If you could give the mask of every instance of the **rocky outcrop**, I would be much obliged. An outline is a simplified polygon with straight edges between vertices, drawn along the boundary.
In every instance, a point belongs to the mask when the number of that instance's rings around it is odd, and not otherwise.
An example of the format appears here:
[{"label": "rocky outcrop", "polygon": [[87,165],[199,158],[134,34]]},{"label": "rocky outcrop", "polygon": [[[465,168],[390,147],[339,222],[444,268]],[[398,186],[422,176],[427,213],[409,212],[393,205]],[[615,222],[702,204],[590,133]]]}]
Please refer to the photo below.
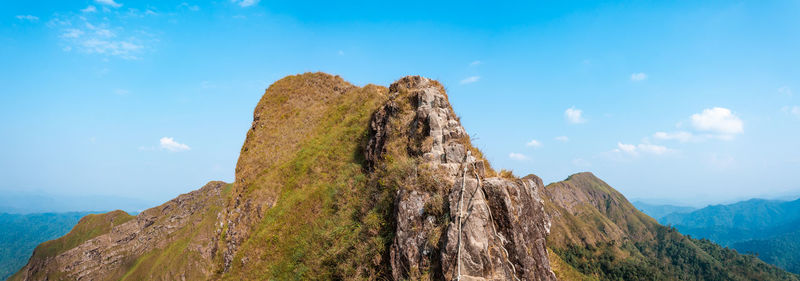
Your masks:
[{"label": "rocky outcrop", "polygon": [[487,177],[487,164],[469,142],[469,138],[449,104],[445,91],[439,83],[419,76],[409,76],[399,80],[390,86],[390,99],[374,116],[371,125],[372,136],[365,153],[372,169],[379,169],[388,162],[397,161],[400,155],[408,157],[414,164],[414,177],[420,177],[419,184],[399,187],[396,202],[396,234],[390,250],[392,275],[395,280],[428,278],[454,280],[555,280],[555,276],[550,269],[545,242],[549,229],[549,224],[539,193],[543,186],[541,180],[534,176],[521,179],[493,177]]},{"label": "rocky outcrop", "polygon": [[235,183],[212,182],[197,191],[185,194],[161,206],[143,212],[132,220],[111,226],[102,235],[76,241],[51,254],[35,255],[15,280],[218,280],[262,279],[383,280],[556,280],[550,268],[545,240],[550,228],[540,195],[543,186],[539,177],[498,176],[471,142],[448,100],[443,86],[436,81],[418,76],[403,77],[388,88],[372,85],[357,87],[336,76],[320,73],[308,73],[284,78],[269,87],[257,107],[237,164]]},{"label": "rocky outcrop", "polygon": [[[215,254],[216,248],[211,229],[204,229],[208,234],[189,237],[174,235],[179,231],[200,223],[204,218],[204,214],[214,206],[219,207],[224,203],[222,192],[226,183],[215,181],[207,184],[201,189],[182,195],[160,206],[146,210],[127,222],[112,227],[108,233],[87,240],[72,248],[52,256],[35,252],[29,263],[11,280],[115,280],[120,278],[137,259],[148,253],[166,248],[178,239],[187,239],[186,252],[182,254],[196,259],[191,263],[199,266],[191,268],[193,276],[210,276],[212,272],[211,260]],[[176,276],[152,276],[146,279],[172,280]],[[66,236],[66,241],[80,238],[81,234],[73,232]],[[35,251],[53,251],[41,246]],[[48,245],[58,249],[59,245]],[[76,229],[81,227],[80,222]]]}]

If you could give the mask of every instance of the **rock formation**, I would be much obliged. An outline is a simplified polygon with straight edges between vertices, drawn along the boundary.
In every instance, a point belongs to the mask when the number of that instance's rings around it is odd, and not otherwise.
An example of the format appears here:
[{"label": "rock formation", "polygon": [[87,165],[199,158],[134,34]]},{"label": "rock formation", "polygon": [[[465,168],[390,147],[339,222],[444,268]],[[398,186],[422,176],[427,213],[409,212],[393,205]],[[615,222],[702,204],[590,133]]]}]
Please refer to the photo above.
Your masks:
[{"label": "rock formation", "polygon": [[[152,262],[138,259],[143,258],[157,258],[158,254],[176,243],[185,243],[183,255],[187,255],[193,258],[192,262],[171,270],[166,270],[162,276],[140,276],[144,279],[160,279],[165,280],[192,277],[208,278],[212,274],[210,264],[216,250],[214,228],[200,228],[208,211],[219,211],[223,203],[223,192],[224,182],[210,182],[200,189],[180,196],[160,206],[146,210],[124,223],[115,224],[114,220],[126,216],[121,210],[110,213],[116,215],[111,219],[100,223],[113,225],[106,233],[81,242],[72,248],[59,251],[58,246],[54,251],[47,242],[36,248],[29,264],[8,280],[118,280],[137,264]],[[79,231],[87,221],[81,220],[75,229],[64,237],[68,240],[80,239],[86,234]],[[184,237],[176,235],[180,230],[195,229],[200,230],[195,235]],[[176,237],[185,238],[177,242]],[[99,230],[103,227],[93,226]],[[87,229],[90,234],[93,229]]]},{"label": "rock formation", "polygon": [[372,85],[357,87],[339,77],[318,72],[286,77],[270,86],[256,107],[253,121],[241,150],[234,184],[214,182],[133,217],[121,211],[85,216],[68,235],[39,245],[27,265],[9,280],[530,280],[736,280],[799,280],[795,276],[765,264],[754,257],[740,255],[709,242],[688,238],[639,212],[621,194],[588,172],[545,186],[537,175],[516,178],[509,172],[496,173],[470,139],[450,105],[443,86],[436,81],[417,76],[403,77],[388,88]]},{"label": "rock formation", "polygon": [[270,86],[254,111],[254,118],[237,164],[235,182],[229,186],[218,181],[138,215],[135,219],[110,227],[106,233],[87,239],[66,235],[76,245],[60,243],[65,249],[49,255],[36,254],[14,280],[72,279],[81,280],[144,280],[275,279],[516,280],[556,280],[550,269],[545,241],[550,227],[540,196],[543,183],[536,175],[520,179],[506,174],[499,176],[475,147],[451,107],[442,84],[419,76],[404,77],[387,88],[371,85],[357,87],[336,76],[317,72],[283,78]]},{"label": "rock formation", "polygon": [[395,280],[422,278],[431,274],[435,279],[458,280],[555,280],[549,266],[545,243],[549,225],[539,193],[543,186],[541,180],[534,176],[523,179],[487,178],[484,160],[473,157],[469,138],[449,104],[443,88],[439,83],[419,76],[409,76],[399,80],[390,87],[390,100],[376,112],[370,128],[373,133],[366,152],[368,162],[380,166],[386,153],[394,156],[406,154],[413,160],[417,173],[432,175],[427,183],[399,188],[396,200],[396,235],[390,250],[392,274]]}]

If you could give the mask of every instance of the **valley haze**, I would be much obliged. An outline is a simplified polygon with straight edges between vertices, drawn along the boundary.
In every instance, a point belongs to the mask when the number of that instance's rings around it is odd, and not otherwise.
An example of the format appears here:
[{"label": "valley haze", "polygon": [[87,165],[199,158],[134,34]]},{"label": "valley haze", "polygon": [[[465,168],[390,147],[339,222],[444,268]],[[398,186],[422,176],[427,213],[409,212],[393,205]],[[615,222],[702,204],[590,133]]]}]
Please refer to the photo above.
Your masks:
[{"label": "valley haze", "polygon": [[537,173],[546,182],[556,182],[580,171],[592,171],[631,198],[698,207],[717,203],[800,194],[794,174],[800,167],[800,99],[799,63],[800,33],[796,1],[678,2],[597,1],[593,2],[466,4],[451,2],[359,3],[356,8],[318,0],[307,4],[233,1],[144,2],[140,1],[5,1],[0,6],[0,81],[4,86],[0,101],[0,177],[0,192],[41,190],[52,194],[90,194],[162,202],[213,180],[230,181],[252,108],[266,87],[286,75],[315,70],[338,74],[357,85],[372,83],[388,85],[399,77],[415,73],[439,80],[446,86],[464,126],[494,164],[520,174]]}]

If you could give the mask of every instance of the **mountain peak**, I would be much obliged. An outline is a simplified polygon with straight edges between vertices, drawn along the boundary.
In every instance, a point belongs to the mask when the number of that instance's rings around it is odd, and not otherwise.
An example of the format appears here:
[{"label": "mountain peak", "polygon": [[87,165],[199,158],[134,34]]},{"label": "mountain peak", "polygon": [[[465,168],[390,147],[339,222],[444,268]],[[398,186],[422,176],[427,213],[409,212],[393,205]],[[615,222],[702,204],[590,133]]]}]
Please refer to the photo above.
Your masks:
[{"label": "mountain peak", "polygon": [[711,265],[712,275],[721,273],[724,266],[675,231],[662,227],[635,208],[618,192],[589,172],[572,175],[567,180],[544,186],[540,178],[532,174],[519,179],[508,173],[496,173],[479,149],[475,148],[448,100],[445,88],[437,81],[419,76],[406,76],[386,87],[371,85],[357,87],[336,76],[318,72],[289,76],[272,83],[254,109],[253,120],[241,149],[233,184],[215,182],[132,217],[120,212],[89,217],[87,230],[65,236],[58,251],[36,256],[12,280],[72,279],[195,280],[240,280],[256,278],[282,280],[556,280],[551,264],[611,280],[632,279],[636,276],[659,276],[650,279],[691,279],[704,273],[675,274],[661,271],[671,265],[647,255],[665,247],[692,254],[687,257],[666,257],[670,260],[705,259],[694,264]]}]

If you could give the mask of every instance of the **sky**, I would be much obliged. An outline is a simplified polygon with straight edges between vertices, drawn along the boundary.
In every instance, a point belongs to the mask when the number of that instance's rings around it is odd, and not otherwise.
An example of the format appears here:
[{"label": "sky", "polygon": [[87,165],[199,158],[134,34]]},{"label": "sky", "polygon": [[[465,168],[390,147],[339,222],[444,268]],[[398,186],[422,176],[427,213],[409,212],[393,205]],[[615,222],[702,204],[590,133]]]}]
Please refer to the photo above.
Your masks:
[{"label": "sky", "polygon": [[422,75],[442,82],[464,126],[495,167],[513,170],[516,175],[538,174],[546,183],[563,180],[572,173],[590,170],[632,200],[697,206],[753,198],[796,198],[800,193],[800,43],[800,1],[574,1],[489,3],[484,1],[427,2],[342,1],[260,1],[256,0],[170,1],[85,0],[81,1],[3,1],[0,5],[0,187],[2,193],[142,200],[156,204],[200,187],[210,180],[232,181],[237,158],[258,99],[272,82],[289,75],[317,70],[339,75],[352,83],[388,85],[406,75]]}]

